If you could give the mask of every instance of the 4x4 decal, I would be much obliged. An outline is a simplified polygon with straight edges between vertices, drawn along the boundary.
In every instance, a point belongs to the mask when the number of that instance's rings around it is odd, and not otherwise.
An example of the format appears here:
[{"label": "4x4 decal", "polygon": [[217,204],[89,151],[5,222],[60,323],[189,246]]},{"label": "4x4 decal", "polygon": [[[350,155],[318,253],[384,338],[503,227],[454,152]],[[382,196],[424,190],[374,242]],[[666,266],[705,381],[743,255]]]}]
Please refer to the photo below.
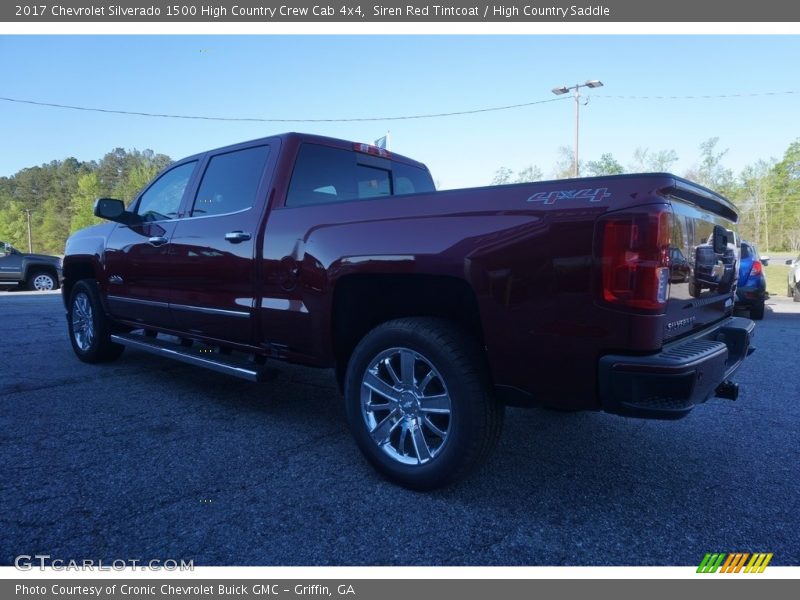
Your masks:
[{"label": "4x4 decal", "polygon": [[558,200],[565,200],[569,199],[580,200],[587,200],[591,202],[598,202],[611,196],[607,188],[585,188],[587,189],[558,190],[550,192],[539,192],[532,195],[526,200],[529,202],[542,202],[545,204],[553,204]]}]

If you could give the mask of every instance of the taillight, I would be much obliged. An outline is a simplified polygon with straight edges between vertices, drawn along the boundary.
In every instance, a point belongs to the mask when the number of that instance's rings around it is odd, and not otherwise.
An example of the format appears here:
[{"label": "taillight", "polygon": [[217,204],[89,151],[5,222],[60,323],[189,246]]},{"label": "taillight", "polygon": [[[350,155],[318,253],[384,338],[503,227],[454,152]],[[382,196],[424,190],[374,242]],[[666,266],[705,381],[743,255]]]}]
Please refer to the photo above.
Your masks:
[{"label": "taillight", "polygon": [[763,272],[762,264],[759,260],[755,260],[752,264],[751,270],[750,272],[750,276],[761,276]]},{"label": "taillight", "polygon": [[667,206],[640,211],[612,214],[599,220],[601,240],[598,249],[600,253],[602,300],[609,304],[649,311],[663,312],[669,295],[669,256],[671,216]]}]

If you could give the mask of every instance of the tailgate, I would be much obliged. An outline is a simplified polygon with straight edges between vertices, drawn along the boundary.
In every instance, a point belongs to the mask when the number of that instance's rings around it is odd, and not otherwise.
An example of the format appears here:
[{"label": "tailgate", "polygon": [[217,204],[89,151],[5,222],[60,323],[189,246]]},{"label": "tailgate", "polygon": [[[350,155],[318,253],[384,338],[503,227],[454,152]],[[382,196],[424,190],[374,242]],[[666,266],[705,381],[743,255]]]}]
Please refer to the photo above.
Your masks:
[{"label": "tailgate", "polygon": [[673,210],[672,231],[669,253],[670,287],[664,329],[664,341],[673,340],[706,327],[732,313],[739,259],[739,240],[733,229],[738,217],[735,207],[721,195],[676,177],[674,185],[663,190],[669,199]]}]

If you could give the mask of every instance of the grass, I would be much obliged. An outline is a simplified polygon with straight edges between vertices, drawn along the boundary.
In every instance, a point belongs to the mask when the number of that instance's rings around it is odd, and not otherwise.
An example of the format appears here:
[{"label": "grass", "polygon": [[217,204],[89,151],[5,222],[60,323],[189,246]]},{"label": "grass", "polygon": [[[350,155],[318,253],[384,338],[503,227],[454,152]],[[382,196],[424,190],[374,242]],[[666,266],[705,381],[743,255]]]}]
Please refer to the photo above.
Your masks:
[{"label": "grass", "polygon": [[772,296],[778,296],[787,297],[787,278],[790,267],[783,264],[777,264],[771,261],[769,266],[763,268],[767,284],[767,291]]}]

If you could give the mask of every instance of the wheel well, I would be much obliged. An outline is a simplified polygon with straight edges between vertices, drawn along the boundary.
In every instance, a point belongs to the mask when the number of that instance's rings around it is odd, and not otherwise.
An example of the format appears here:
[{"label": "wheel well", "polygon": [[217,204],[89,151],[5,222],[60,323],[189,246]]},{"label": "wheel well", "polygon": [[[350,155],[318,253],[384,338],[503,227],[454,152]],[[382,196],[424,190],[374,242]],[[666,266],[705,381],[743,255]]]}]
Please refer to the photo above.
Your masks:
[{"label": "wheel well", "polygon": [[384,322],[401,317],[431,316],[444,318],[456,322],[483,346],[483,336],[477,299],[471,287],[463,280],[454,277],[410,274],[406,275],[347,275],[337,282],[333,302],[333,348],[337,366],[337,379],[342,387],[347,363],[356,345],[371,329]]},{"label": "wheel well", "polygon": [[72,263],[64,265],[63,274],[62,295],[66,304],[70,295],[72,286],[78,281],[82,279],[96,279],[96,275],[93,266],[88,263],[80,263]]},{"label": "wheel well", "polygon": [[47,265],[41,265],[35,264],[29,266],[26,270],[26,275],[25,279],[28,280],[36,273],[45,273],[51,275],[55,280],[57,285],[58,281],[58,275],[56,270],[54,267]]}]

